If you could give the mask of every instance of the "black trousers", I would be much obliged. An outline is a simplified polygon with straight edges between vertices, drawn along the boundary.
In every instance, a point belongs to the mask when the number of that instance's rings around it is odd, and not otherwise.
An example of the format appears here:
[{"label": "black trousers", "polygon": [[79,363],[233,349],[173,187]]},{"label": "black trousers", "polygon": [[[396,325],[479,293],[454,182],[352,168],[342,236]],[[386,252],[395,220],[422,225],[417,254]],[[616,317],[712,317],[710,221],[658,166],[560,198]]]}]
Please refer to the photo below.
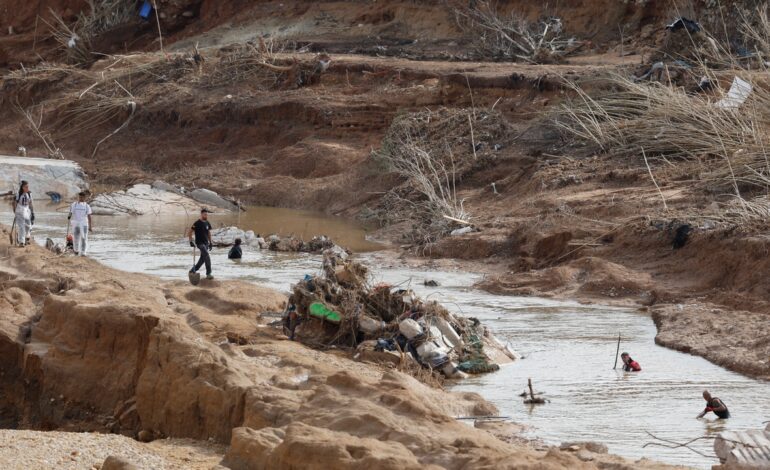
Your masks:
[{"label": "black trousers", "polygon": [[205,262],[206,270],[206,275],[210,275],[212,273],[211,262],[210,256],[208,251],[207,244],[199,244],[197,246],[200,251],[200,256],[197,262],[193,268],[193,272],[197,272],[203,265]]}]

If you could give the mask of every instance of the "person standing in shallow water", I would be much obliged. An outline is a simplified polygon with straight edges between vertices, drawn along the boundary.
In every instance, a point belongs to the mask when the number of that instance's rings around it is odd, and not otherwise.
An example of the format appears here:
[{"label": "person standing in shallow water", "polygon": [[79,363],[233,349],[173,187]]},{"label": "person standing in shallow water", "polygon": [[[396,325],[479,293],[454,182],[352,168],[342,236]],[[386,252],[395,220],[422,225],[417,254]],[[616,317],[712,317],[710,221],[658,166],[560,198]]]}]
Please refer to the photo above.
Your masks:
[{"label": "person standing in shallow water", "polygon": [[92,231],[92,210],[90,206],[86,201],[86,193],[81,191],[78,195],[78,201],[71,205],[68,217],[72,226],[72,230],[74,237],[73,249],[76,255],[86,256],[88,248],[88,233]]},{"label": "person standing in shallow water", "polygon": [[703,418],[707,413],[712,412],[717,415],[718,419],[726,419],[730,418],[730,414],[728,409],[722,400],[716,397],[712,397],[709,391],[703,391],[703,397],[706,402],[706,407],[696,418]]},{"label": "person standing in shallow water", "polygon": [[623,370],[627,372],[638,372],[642,370],[638,362],[632,359],[628,352],[623,352],[621,355],[621,359],[623,362]]},{"label": "person standing in shallow water", "polygon": [[[192,225],[188,231],[188,237],[190,242],[190,246],[197,247],[200,251],[200,256],[197,262],[189,272],[196,273],[205,263],[206,269],[206,279],[213,279],[211,261],[209,253],[212,247],[212,243],[211,232],[212,226],[207,220],[209,211],[204,207],[200,214],[200,218]],[[193,235],[195,240],[193,242]]]}]

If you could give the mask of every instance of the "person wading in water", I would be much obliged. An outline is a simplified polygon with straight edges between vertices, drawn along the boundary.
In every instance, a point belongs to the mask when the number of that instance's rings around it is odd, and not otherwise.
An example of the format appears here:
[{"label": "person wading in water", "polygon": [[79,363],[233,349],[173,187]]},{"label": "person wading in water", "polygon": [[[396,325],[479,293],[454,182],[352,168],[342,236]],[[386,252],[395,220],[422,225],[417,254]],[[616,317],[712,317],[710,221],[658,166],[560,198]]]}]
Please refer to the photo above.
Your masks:
[{"label": "person wading in water", "polygon": [[707,413],[712,412],[717,415],[719,419],[726,419],[730,418],[730,414],[728,409],[722,400],[716,397],[712,397],[709,391],[703,391],[703,397],[707,403],[706,407],[696,418],[703,418]]},{"label": "person wading in water", "polygon": [[634,361],[627,352],[621,353],[621,359],[623,362],[623,370],[627,372],[638,372],[642,370],[638,362]]},{"label": "person wading in water", "polygon": [[[190,246],[197,247],[200,251],[200,256],[197,262],[189,272],[196,273],[205,263],[206,269],[206,279],[213,279],[211,263],[209,252],[212,247],[212,243],[211,232],[212,226],[207,220],[209,211],[203,207],[200,214],[200,217],[191,227],[188,231],[188,237],[190,242]],[[193,243],[193,236],[196,238]]]}]

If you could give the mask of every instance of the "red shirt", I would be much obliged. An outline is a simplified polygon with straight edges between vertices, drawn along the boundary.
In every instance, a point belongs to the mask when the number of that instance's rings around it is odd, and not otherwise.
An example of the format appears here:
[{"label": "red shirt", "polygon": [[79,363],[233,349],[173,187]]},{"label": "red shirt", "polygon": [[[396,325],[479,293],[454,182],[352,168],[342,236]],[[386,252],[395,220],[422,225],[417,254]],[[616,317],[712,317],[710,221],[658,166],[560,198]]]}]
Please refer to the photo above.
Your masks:
[{"label": "red shirt", "polygon": [[625,364],[624,370],[637,372],[642,370],[641,367],[637,361],[631,360],[629,363]]}]

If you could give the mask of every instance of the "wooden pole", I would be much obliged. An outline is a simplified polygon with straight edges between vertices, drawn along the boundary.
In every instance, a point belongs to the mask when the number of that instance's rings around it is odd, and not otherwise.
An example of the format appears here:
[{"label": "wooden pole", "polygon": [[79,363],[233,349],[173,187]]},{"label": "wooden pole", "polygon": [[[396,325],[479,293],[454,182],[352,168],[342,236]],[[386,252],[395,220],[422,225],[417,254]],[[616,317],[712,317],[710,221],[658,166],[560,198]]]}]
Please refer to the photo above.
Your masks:
[{"label": "wooden pole", "polygon": [[617,366],[618,357],[620,346],[621,339],[621,335],[619,332],[618,339],[616,354],[615,363],[613,370],[615,370]]},{"label": "wooden pole", "polygon": [[528,378],[528,386],[531,398],[534,402],[535,398],[532,385],[531,378]]}]

